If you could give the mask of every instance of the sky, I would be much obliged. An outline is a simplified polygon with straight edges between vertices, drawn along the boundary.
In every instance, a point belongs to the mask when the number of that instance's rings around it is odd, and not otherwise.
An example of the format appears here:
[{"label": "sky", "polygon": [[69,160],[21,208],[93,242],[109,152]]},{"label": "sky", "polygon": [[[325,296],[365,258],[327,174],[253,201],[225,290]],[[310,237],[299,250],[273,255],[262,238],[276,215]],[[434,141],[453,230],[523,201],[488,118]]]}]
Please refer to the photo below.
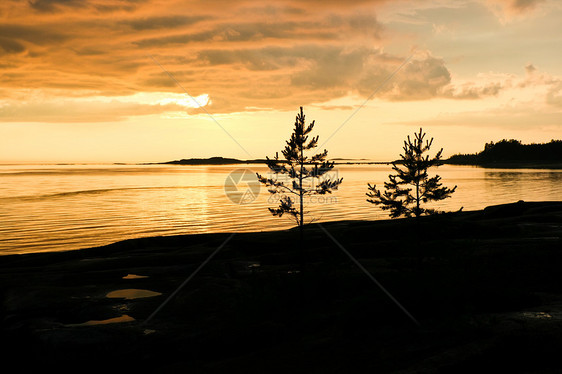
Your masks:
[{"label": "sky", "polygon": [[432,152],[444,148],[443,155],[479,152],[486,142],[510,139],[539,143],[562,138],[562,2],[555,0],[354,0],[346,1],[324,0],[231,1],[215,0],[3,0],[0,4],[0,163],[49,162],[157,162],[183,158],[221,156],[245,159],[269,157],[280,151],[291,134],[296,114],[302,105],[308,123],[315,120],[313,135],[319,135],[319,145],[334,158],[362,158],[381,161],[398,159],[405,138],[422,128],[434,140]]}]

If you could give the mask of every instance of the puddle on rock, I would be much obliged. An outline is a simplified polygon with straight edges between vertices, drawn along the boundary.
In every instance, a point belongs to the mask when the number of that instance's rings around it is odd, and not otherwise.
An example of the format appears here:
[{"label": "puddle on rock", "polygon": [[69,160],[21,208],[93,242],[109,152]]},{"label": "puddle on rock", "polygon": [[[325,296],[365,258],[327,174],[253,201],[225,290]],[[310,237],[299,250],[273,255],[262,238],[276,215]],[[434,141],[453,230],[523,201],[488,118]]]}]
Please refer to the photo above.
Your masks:
[{"label": "puddle on rock", "polygon": [[535,319],[551,319],[552,317],[552,315],[548,313],[544,312],[523,312],[522,315],[523,317]]},{"label": "puddle on rock", "polygon": [[153,291],[141,289],[120,289],[122,290],[117,290],[109,292],[106,296],[108,298],[123,298],[129,300],[141,298],[155,297],[161,295],[161,293]]},{"label": "puddle on rock", "polygon": [[128,305],[126,304],[121,304],[113,306],[113,309],[120,312],[128,312],[130,310]]},{"label": "puddle on rock", "polygon": [[129,316],[130,315],[121,315],[123,316],[108,319],[104,320],[91,320],[83,323],[75,324],[67,324],[64,326],[69,327],[91,326],[98,325],[103,325],[116,323],[131,322],[136,320],[134,318]]},{"label": "puddle on rock", "polygon": [[125,276],[121,278],[124,279],[139,279],[148,278],[148,276],[139,275],[133,274],[128,274]]}]

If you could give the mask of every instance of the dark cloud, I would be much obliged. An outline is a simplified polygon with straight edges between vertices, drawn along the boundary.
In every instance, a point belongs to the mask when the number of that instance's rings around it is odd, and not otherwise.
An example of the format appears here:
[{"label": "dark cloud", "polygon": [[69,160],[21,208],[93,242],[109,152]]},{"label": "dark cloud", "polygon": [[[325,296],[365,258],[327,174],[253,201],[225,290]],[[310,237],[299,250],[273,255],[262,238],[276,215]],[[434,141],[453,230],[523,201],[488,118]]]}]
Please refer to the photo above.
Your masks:
[{"label": "dark cloud", "polygon": [[107,52],[101,49],[89,47],[81,47],[79,48],[72,48],[72,49],[77,55],[82,56],[98,56],[103,55]]},{"label": "dark cloud", "polygon": [[133,44],[141,48],[152,48],[157,47],[161,48],[195,42],[200,42],[211,41],[215,38],[222,34],[226,33],[222,31],[220,32],[214,31],[206,31],[202,32],[190,33],[185,33],[178,35],[173,35],[151,38],[146,38],[133,42]]},{"label": "dark cloud", "polygon": [[0,37],[0,55],[5,54],[21,53],[21,52],[25,51],[25,46],[19,42],[10,38]]},{"label": "dark cloud", "polygon": [[145,2],[145,0],[116,0],[111,3],[99,2],[91,0],[29,0],[28,3],[31,8],[38,12],[45,13],[49,13],[62,12],[68,9],[91,8],[101,12],[111,12],[121,10],[126,10],[130,11],[136,9],[139,4]]},{"label": "dark cloud", "polygon": [[150,17],[128,20],[123,22],[124,24],[129,26],[136,30],[143,30],[166,29],[192,25],[204,20],[210,19],[211,17],[202,15],[200,16],[190,16],[176,15],[174,16],[166,16]]},{"label": "dark cloud", "polygon": [[133,43],[143,48],[175,46],[197,42],[218,42],[222,43],[237,42],[246,42],[259,41],[268,39],[291,40],[299,39],[310,40],[337,40],[339,35],[337,32],[326,30],[313,23],[290,22],[260,23],[222,24],[212,29],[193,33],[186,33],[175,35],[164,36],[155,38],[145,38]]},{"label": "dark cloud", "polygon": [[68,36],[56,30],[45,29],[39,26],[34,26],[10,24],[0,24],[0,35],[4,38],[8,38],[14,40],[21,40],[38,45],[42,45],[60,42],[69,38]]},{"label": "dark cloud", "polygon": [[392,86],[398,90],[389,95],[396,100],[419,100],[428,99],[440,96],[443,88],[447,86],[451,81],[451,77],[450,73],[446,67],[443,60],[428,55],[424,60],[414,60],[405,66],[404,72],[398,72],[395,80]]},{"label": "dark cloud", "polygon": [[[273,20],[269,22],[249,22],[245,20],[234,23],[221,22],[209,29],[195,32],[188,32],[172,35],[167,35],[140,39],[133,43],[143,48],[175,46],[185,44],[200,42],[216,42],[220,43],[239,42],[252,42],[270,40],[310,41],[348,41],[353,40],[353,36],[369,36],[374,39],[378,39],[383,28],[374,15],[353,13],[349,15],[328,14],[328,16],[320,19],[303,19]],[[200,21],[206,18],[191,17],[191,21]],[[157,24],[164,24],[166,20],[158,20]]]},{"label": "dark cloud", "polygon": [[521,11],[533,8],[538,4],[544,1],[545,0],[512,0],[511,3],[511,7],[513,8]]},{"label": "dark cloud", "polygon": [[53,12],[58,10],[62,7],[82,7],[88,4],[86,0],[32,0],[28,3],[34,10],[42,12]]},{"label": "dark cloud", "polygon": [[496,13],[498,9],[503,12],[499,13],[504,17],[506,16],[509,18],[514,15],[520,16],[532,12],[539,4],[544,2],[546,0],[488,0],[483,2],[493,8],[499,4],[499,9],[496,8]]},{"label": "dark cloud", "polygon": [[311,59],[322,53],[327,48],[311,45],[306,46],[288,47],[273,47],[255,48],[231,50],[203,50],[198,55],[197,61],[210,65],[241,65],[250,70],[274,70],[286,68],[295,67],[305,60]]},{"label": "dark cloud", "polygon": [[307,49],[306,57],[309,61],[310,68],[306,69],[295,74],[291,78],[292,85],[300,87],[306,87],[310,89],[319,89],[349,86],[353,86],[355,80],[360,77],[364,70],[366,57],[373,52],[363,49],[349,51],[339,48],[330,47],[328,48],[321,48]]},{"label": "dark cloud", "polygon": [[525,66],[525,71],[526,69],[527,74],[531,74],[537,70],[534,65],[530,64],[529,64]]},{"label": "dark cloud", "polygon": [[141,3],[148,2],[144,0],[122,0],[120,1],[118,0],[109,4],[105,3],[98,4],[94,4],[93,7],[97,12],[102,13],[111,13],[120,11],[133,12],[139,7]]},{"label": "dark cloud", "polygon": [[301,15],[307,12],[304,9],[297,7],[284,4],[280,4],[274,5],[270,4],[262,6],[250,6],[243,8],[243,11],[247,13],[251,13],[259,15],[272,16],[295,15]]}]

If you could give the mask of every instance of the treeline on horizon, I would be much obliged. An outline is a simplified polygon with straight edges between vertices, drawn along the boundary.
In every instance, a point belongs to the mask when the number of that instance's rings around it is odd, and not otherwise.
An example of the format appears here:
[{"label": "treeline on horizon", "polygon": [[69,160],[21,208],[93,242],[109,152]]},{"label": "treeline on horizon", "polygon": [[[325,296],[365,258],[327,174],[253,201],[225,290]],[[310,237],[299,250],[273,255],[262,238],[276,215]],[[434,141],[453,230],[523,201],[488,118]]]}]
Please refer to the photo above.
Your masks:
[{"label": "treeline on horizon", "polygon": [[495,163],[531,163],[535,162],[554,163],[562,162],[562,140],[552,140],[547,143],[542,143],[522,144],[521,141],[512,139],[504,139],[495,143],[494,142],[486,143],[483,151],[475,154],[457,154],[450,157],[446,162],[452,164],[458,164],[477,165]]}]

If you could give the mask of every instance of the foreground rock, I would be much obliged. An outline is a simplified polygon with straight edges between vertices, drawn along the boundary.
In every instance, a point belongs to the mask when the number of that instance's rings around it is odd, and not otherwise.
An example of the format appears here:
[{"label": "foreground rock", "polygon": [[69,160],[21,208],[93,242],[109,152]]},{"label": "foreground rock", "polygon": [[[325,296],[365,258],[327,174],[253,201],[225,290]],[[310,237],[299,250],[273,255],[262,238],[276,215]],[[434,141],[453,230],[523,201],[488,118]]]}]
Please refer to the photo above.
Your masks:
[{"label": "foreground rock", "polygon": [[[248,373],[279,372],[326,373],[363,371],[417,373],[473,373],[485,365],[489,372],[560,372],[559,353],[562,347],[562,202],[519,203],[486,208],[482,211],[453,213],[416,220],[358,221],[324,223],[307,228],[304,246],[306,268],[301,269],[302,256],[298,248],[298,232],[294,230],[267,233],[217,234],[137,239],[79,251],[0,257],[2,340],[6,360],[13,360],[23,372],[55,368],[60,371],[93,370],[139,370],[143,372]],[[416,324],[345,255],[341,247],[353,255],[420,324]],[[216,256],[146,323],[147,319],[216,249],[223,246]]]}]

